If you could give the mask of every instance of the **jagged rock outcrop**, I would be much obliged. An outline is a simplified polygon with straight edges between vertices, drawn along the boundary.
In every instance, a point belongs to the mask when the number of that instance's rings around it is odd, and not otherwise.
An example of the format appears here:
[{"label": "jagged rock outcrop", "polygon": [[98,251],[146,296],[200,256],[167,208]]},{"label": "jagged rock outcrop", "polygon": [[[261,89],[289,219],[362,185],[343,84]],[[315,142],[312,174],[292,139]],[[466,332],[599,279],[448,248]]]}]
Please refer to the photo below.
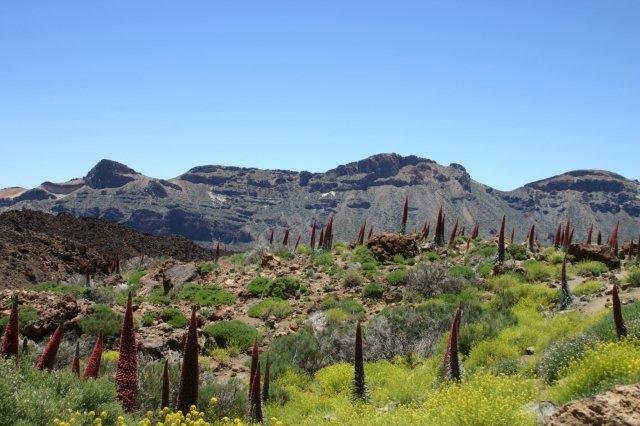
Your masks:
[{"label": "jagged rock outcrop", "polygon": [[617,386],[614,390],[586,399],[571,402],[562,407],[552,415],[547,423],[548,426],[584,426],[588,425],[599,426],[605,425],[618,426],[630,426],[640,424],[640,384],[628,386]]},{"label": "jagged rock outcrop", "polygon": [[391,261],[395,255],[401,255],[406,258],[411,258],[417,255],[418,253],[417,235],[404,235],[392,233],[385,233],[376,235],[367,241],[367,246],[372,252],[375,257],[380,261]]},{"label": "jagged rock outcrop", "polygon": [[621,262],[615,255],[613,251],[609,246],[588,244],[584,243],[580,243],[578,244],[572,244],[567,251],[568,254],[574,257],[575,261],[599,261],[607,265],[611,269],[616,269],[620,267]]},{"label": "jagged rock outcrop", "polygon": [[576,229],[575,242],[583,238],[591,223],[607,236],[616,221],[621,222],[621,240],[637,236],[637,220],[640,215],[640,184],[614,173],[594,170],[574,171],[528,184],[512,191],[498,191],[473,180],[463,166],[455,163],[445,167],[423,157],[379,154],[320,173],[210,165],[195,167],[175,178],[166,180],[147,177],[124,165],[110,160],[102,160],[83,178],[61,183],[46,182],[30,191],[20,188],[0,190],[0,209],[30,209],[107,219],[126,224],[144,232],[156,235],[177,234],[202,243],[223,242],[227,248],[243,249],[249,244],[264,237],[273,228],[277,234],[289,228],[294,235],[300,232],[305,238],[314,219],[321,226],[334,215],[336,240],[350,240],[364,220],[378,231],[396,231],[399,225],[401,209],[406,195],[409,199],[409,232],[417,231],[427,219],[433,221],[442,204],[449,230],[456,219],[469,230],[477,220],[481,235],[493,235],[503,214],[516,229],[516,238],[523,238],[532,223],[536,224],[537,236],[543,242],[551,241],[557,223],[570,218]]}]

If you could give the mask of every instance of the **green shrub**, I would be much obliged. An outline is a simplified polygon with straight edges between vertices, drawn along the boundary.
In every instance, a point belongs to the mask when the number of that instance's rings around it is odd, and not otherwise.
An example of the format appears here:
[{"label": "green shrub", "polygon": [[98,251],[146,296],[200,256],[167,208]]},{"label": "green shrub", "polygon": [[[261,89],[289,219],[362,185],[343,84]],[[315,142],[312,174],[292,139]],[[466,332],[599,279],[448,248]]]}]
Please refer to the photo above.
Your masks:
[{"label": "green shrub", "polygon": [[216,340],[217,345],[224,348],[229,347],[234,347],[243,352],[249,348],[258,337],[258,330],[239,320],[231,320],[229,321],[220,321],[210,324],[204,328],[204,332]]},{"label": "green shrub", "polygon": [[350,270],[347,271],[342,279],[342,283],[343,287],[348,288],[352,288],[359,287],[363,284],[363,279],[361,275],[356,271]]},{"label": "green shrub", "polygon": [[[38,314],[37,310],[30,306],[24,305],[18,305],[18,311],[19,327],[21,332],[23,331],[25,326],[30,323],[38,319]],[[0,335],[4,334],[4,330],[9,320],[9,315],[4,315],[0,320]]]},{"label": "green shrub", "polygon": [[311,250],[310,246],[306,244],[300,243],[297,248],[296,251],[297,254],[305,255],[309,255],[311,254]]},{"label": "green shrub", "polygon": [[128,284],[131,285],[139,285],[140,283],[141,278],[145,276],[147,272],[143,270],[138,270],[131,273],[128,279]]},{"label": "green shrub", "polygon": [[391,285],[402,285],[406,284],[407,280],[408,274],[407,270],[403,268],[404,269],[397,269],[392,271],[388,273],[387,278],[387,282]]},{"label": "green shrub", "polygon": [[377,267],[376,263],[372,262],[366,262],[362,264],[362,270],[365,271],[374,271],[378,268]]},{"label": "green shrub", "polygon": [[106,424],[115,424],[118,416],[124,416],[126,424],[134,424],[134,420],[125,414],[117,399],[115,385],[112,378],[106,377],[83,381],[78,379],[68,368],[51,372],[35,370],[30,364],[16,368],[15,360],[0,359],[0,421],[1,425],[47,425],[54,424],[54,418],[68,418],[78,411],[75,424],[93,424],[93,418],[89,419],[86,412],[91,411],[108,413],[102,421]]},{"label": "green shrub", "polygon": [[230,305],[236,302],[236,296],[216,286],[201,286],[194,283],[186,283],[180,290],[176,296],[181,300],[187,300],[200,306],[209,306]]},{"label": "green shrub", "polygon": [[473,257],[490,258],[492,259],[496,257],[498,250],[497,244],[489,242],[481,241],[476,240],[472,246],[469,252],[468,256]]},{"label": "green shrub", "polygon": [[494,263],[492,262],[483,262],[478,265],[477,270],[478,275],[484,278],[491,276],[493,269]]},{"label": "green shrub", "polygon": [[366,285],[363,290],[363,297],[367,299],[372,299],[377,300],[381,299],[384,291],[382,287],[377,283],[371,283],[367,285]]},{"label": "green shrub", "polygon": [[248,316],[254,318],[260,318],[265,319],[272,315],[279,319],[282,319],[288,316],[293,312],[293,308],[291,307],[290,303],[285,300],[274,298],[269,298],[261,301],[248,308]]},{"label": "green shrub", "polygon": [[552,247],[548,247],[545,251],[545,257],[547,261],[553,264],[562,264],[565,255],[564,251],[560,250],[556,250]]},{"label": "green shrub", "polygon": [[364,319],[365,314],[365,310],[363,305],[358,301],[352,298],[338,300],[332,297],[329,297],[323,301],[322,306],[323,310],[338,309],[346,313],[352,317],[360,320]]},{"label": "green shrub", "polygon": [[353,318],[345,312],[337,308],[333,308],[325,311],[325,317],[326,321],[329,326],[334,326],[345,323],[351,320]]},{"label": "green shrub", "polygon": [[281,276],[270,282],[265,289],[262,296],[275,297],[282,299],[287,299],[293,296],[295,296],[298,291],[304,293],[305,291],[300,282],[296,278],[289,276]]},{"label": "green shrub", "polygon": [[185,328],[188,324],[188,320],[184,314],[177,308],[173,307],[167,307],[161,312],[159,316],[164,322],[169,324],[175,328]]},{"label": "green shrub", "polygon": [[321,266],[332,266],[334,263],[334,258],[332,253],[330,252],[319,252],[314,255],[313,260],[314,265]]},{"label": "green shrub", "polygon": [[402,254],[399,253],[394,255],[392,260],[394,264],[395,263],[400,265],[404,265],[406,262],[406,260]]},{"label": "green shrub", "polygon": [[268,278],[259,276],[251,280],[247,285],[247,289],[250,294],[255,297],[261,297],[264,292],[270,283],[272,281]]},{"label": "green shrub", "polygon": [[104,332],[105,337],[109,337],[114,338],[119,336],[122,322],[122,315],[113,311],[109,306],[102,304],[94,304],[92,313],[79,320],[78,323],[83,333],[91,335],[98,335],[101,330]]},{"label": "green shrub", "polygon": [[582,333],[577,335],[553,342],[546,348],[537,366],[537,373],[548,383],[552,383],[558,379],[562,375],[569,364],[574,360],[581,358],[587,349],[594,346],[598,339],[593,335],[588,333]]},{"label": "green shrub", "polygon": [[236,253],[230,256],[230,260],[233,264],[241,266],[244,266],[246,263],[246,257],[244,253]]},{"label": "green shrub", "polygon": [[608,267],[604,263],[597,261],[584,261],[576,263],[572,268],[575,274],[582,276],[598,276],[603,273],[608,271]]},{"label": "green shrub", "polygon": [[630,270],[629,270],[626,277],[625,281],[629,284],[635,287],[639,287],[640,285],[640,268],[634,268]]},{"label": "green shrub", "polygon": [[440,260],[440,256],[437,252],[431,251],[421,254],[427,260],[433,262]]},{"label": "green shrub", "polygon": [[583,295],[587,295],[600,292],[600,291],[604,290],[604,285],[600,282],[596,280],[589,280],[578,284],[574,287],[572,291],[575,295],[579,296]]},{"label": "green shrub", "polygon": [[143,326],[147,327],[153,325],[155,322],[159,317],[160,316],[158,312],[152,311],[148,311],[143,314],[143,315],[141,319],[141,322]]},{"label": "green shrub", "polygon": [[612,389],[616,385],[637,383],[640,379],[640,343],[636,340],[623,340],[621,341],[601,343],[586,351],[584,357],[576,359],[569,364],[563,379],[552,390],[552,394],[555,401],[562,404],[575,399],[587,397]]},{"label": "green shrub", "polygon": [[544,264],[540,262],[532,260],[524,262],[525,276],[526,280],[530,282],[542,282],[550,280],[553,277],[555,270],[552,266]]},{"label": "green shrub", "polygon": [[475,277],[475,273],[471,267],[464,265],[453,265],[449,267],[448,272],[450,276],[462,278],[469,280],[473,279]]},{"label": "green shrub", "polygon": [[510,254],[513,259],[523,261],[528,259],[529,257],[526,247],[522,245],[518,244],[510,244],[507,248],[506,250],[508,254]]},{"label": "green shrub", "polygon": [[167,305],[171,302],[171,298],[168,294],[164,294],[164,290],[161,286],[153,289],[149,295],[148,300],[151,304],[158,305]]},{"label": "green shrub", "polygon": [[197,264],[197,268],[198,274],[202,276],[206,276],[207,275],[213,271],[218,269],[218,265],[214,262],[205,262]]},{"label": "green shrub", "polygon": [[378,263],[375,257],[371,251],[365,246],[360,245],[355,247],[351,255],[350,262],[360,263],[364,267],[364,263],[370,263],[374,266],[370,269],[375,269]]},{"label": "green shrub", "polygon": [[42,283],[34,285],[31,288],[36,291],[48,292],[65,295],[71,295],[77,298],[85,293],[86,287],[82,285],[64,283],[60,283],[52,281],[47,281]]}]

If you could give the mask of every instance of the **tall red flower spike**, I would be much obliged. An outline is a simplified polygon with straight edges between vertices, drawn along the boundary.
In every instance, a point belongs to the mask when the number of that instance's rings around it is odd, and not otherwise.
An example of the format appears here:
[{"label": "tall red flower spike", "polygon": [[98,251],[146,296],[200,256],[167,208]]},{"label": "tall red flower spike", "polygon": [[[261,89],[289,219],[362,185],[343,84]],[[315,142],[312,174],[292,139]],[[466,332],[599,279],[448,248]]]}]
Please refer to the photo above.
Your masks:
[{"label": "tall red flower spike", "polygon": [[301,234],[298,234],[294,247],[294,251],[296,251],[299,245],[301,237]]},{"label": "tall red flower spike", "polygon": [[220,247],[220,242],[218,241],[216,245],[215,253],[215,257],[214,261],[217,263],[218,263],[221,256]]},{"label": "tall red flower spike", "polygon": [[273,244],[274,232],[273,228],[272,230],[271,228],[269,239],[269,243],[270,245]]},{"label": "tall red flower spike", "polygon": [[449,242],[449,246],[453,246],[455,242],[455,239],[457,234],[458,226],[458,219],[456,219],[454,226],[450,235]]},{"label": "tall red flower spike", "polygon": [[592,223],[588,231],[586,244],[590,244],[589,245],[592,243],[593,225]]},{"label": "tall red flower spike", "polygon": [[478,238],[479,234],[479,225],[476,221],[475,223],[471,234],[471,239],[474,239]]},{"label": "tall red flower spike", "polygon": [[558,224],[558,227],[557,227],[554,239],[554,247],[556,250],[559,249],[559,248],[561,244],[561,235],[562,231],[561,224]]},{"label": "tall red flower spike", "polygon": [[163,369],[161,397],[161,409],[169,407],[169,402],[170,386],[169,379],[168,362],[166,359],[165,361]]},{"label": "tall red flower spike", "polygon": [[311,230],[310,237],[310,247],[312,251],[315,249],[316,233],[316,221],[314,220]]},{"label": "tall red flower spike", "polygon": [[435,236],[434,241],[436,245],[440,246],[444,245],[444,215],[442,210],[442,206],[441,206],[438,213],[436,227],[435,232]]},{"label": "tall red flower spike", "polygon": [[103,349],[103,333],[101,330],[94,345],[94,346],[84,371],[84,377],[85,379],[98,377]]},{"label": "tall red flower spike", "polygon": [[535,233],[535,224],[532,224],[532,225],[529,232],[528,243],[529,249],[532,253],[534,251]]},{"label": "tall red flower spike", "polygon": [[285,232],[282,243],[283,246],[287,246],[288,245],[289,235],[289,229],[286,229]]},{"label": "tall red flower spike", "polygon": [[506,218],[503,214],[503,216],[498,237],[498,251],[497,260],[501,262],[504,262],[505,258],[505,230]]},{"label": "tall red flower spike", "polygon": [[196,309],[193,307],[183,351],[183,359],[177,401],[176,405],[178,410],[180,410],[186,415],[189,411],[191,405],[196,405],[198,397],[198,380],[199,376],[198,355],[199,350],[197,338],[197,326]]},{"label": "tall red flower spike", "polygon": [[461,372],[458,351],[458,340],[462,311],[462,305],[460,304],[457,309],[452,323],[444,354],[442,367],[441,370],[442,375],[444,379],[459,381],[461,378]]},{"label": "tall red flower spike", "polygon": [[363,353],[362,334],[360,322],[358,321],[356,325],[355,347],[354,364],[353,399],[366,400],[366,390],[365,377]]},{"label": "tall red flower spike", "polygon": [[325,228],[323,226],[320,231],[318,244],[318,248],[320,249],[324,248],[324,232]]},{"label": "tall red flower spike", "polygon": [[249,409],[250,420],[255,423],[263,423],[262,402],[261,398],[260,371],[260,367],[258,364],[255,373],[251,381],[250,396],[249,403],[250,401],[250,411]]},{"label": "tall red flower spike", "polygon": [[259,361],[259,351],[257,341],[254,341],[252,348],[251,360],[250,371],[249,380],[250,378],[249,391],[249,397],[251,397],[252,387],[253,380],[258,367]]},{"label": "tall red flower spike", "polygon": [[618,338],[624,338],[627,334],[627,330],[622,313],[620,298],[619,297],[618,286],[614,283],[612,291],[612,297],[613,313],[616,332]]},{"label": "tall red flower spike", "polygon": [[405,199],[403,209],[401,225],[401,233],[404,234],[406,233],[406,227],[408,219],[408,198],[406,195]]},{"label": "tall red flower spike", "polygon": [[133,319],[132,298],[131,291],[129,293],[127,304],[120,337],[119,357],[116,368],[115,379],[118,397],[126,411],[130,412],[134,410],[138,385],[137,362],[137,347]]},{"label": "tall red flower spike", "polygon": [[0,348],[0,356],[7,358],[11,356],[17,356],[19,348],[19,326],[18,305],[18,301],[15,296],[12,300],[12,307],[8,322],[5,328],[2,341],[2,345]]},{"label": "tall red flower spike", "polygon": [[76,345],[75,351],[75,355],[72,362],[71,367],[72,372],[78,376],[79,378],[80,376],[80,365],[79,346],[79,342],[77,342]]},{"label": "tall red flower spike", "polygon": [[597,245],[602,245],[602,236],[601,231],[598,231],[597,238],[597,242],[596,240]]},{"label": "tall red flower spike", "polygon": [[515,228],[512,228],[512,230],[510,236],[509,244],[512,245],[514,243],[515,233]]},{"label": "tall red flower spike", "polygon": [[269,398],[270,384],[270,360],[268,356],[268,354],[265,363],[264,381],[262,391],[262,400],[266,402]]},{"label": "tall red flower spike", "polygon": [[372,225],[371,227],[368,234],[367,240],[370,240],[371,239],[373,235],[374,228]]},{"label": "tall red flower spike", "polygon": [[51,371],[55,365],[57,353],[59,348],[60,343],[62,339],[63,333],[63,325],[61,322],[58,327],[51,337],[48,343],[40,357],[35,367],[39,370],[47,369],[47,370]]}]

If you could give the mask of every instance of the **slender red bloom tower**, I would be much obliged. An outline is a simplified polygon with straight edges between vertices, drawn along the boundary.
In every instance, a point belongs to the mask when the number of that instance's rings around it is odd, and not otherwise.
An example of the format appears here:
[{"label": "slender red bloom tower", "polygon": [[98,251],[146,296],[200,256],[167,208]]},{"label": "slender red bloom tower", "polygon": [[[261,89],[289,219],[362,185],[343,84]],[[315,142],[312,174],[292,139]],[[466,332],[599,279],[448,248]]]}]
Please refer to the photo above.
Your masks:
[{"label": "slender red bloom tower", "polygon": [[284,235],[282,243],[283,246],[287,246],[288,245],[289,237],[289,229],[286,229]]},{"label": "slender red bloom tower", "polygon": [[62,321],[56,330],[51,337],[48,343],[40,357],[36,365],[37,370],[41,370],[46,369],[50,371],[52,370],[56,362],[56,358],[60,343],[62,339],[63,333],[63,326]]},{"label": "slender red bloom tower", "polygon": [[598,244],[596,245],[602,245],[602,235],[601,231],[598,231],[596,243]]},{"label": "slender red bloom tower", "polygon": [[373,235],[374,228],[372,225],[371,227],[368,234],[367,240],[370,240],[371,239]]},{"label": "slender red bloom tower", "polygon": [[254,342],[252,349],[251,361],[250,370],[249,381],[250,379],[249,388],[249,396],[251,399],[252,386],[255,375],[258,367],[259,361],[259,351],[257,341]]},{"label": "slender red bloom tower", "polygon": [[294,247],[294,252],[296,251],[299,245],[301,237],[301,234],[298,234]]},{"label": "slender red bloom tower", "polygon": [[250,397],[250,408],[249,413],[251,422],[258,423],[262,423],[264,419],[263,420],[262,403],[261,397],[260,372],[260,366],[258,365],[256,369],[255,373],[251,382]]},{"label": "slender red bloom tower", "polygon": [[73,360],[72,359],[71,369],[73,373],[80,377],[80,363],[79,346],[79,342],[76,343],[75,354]]},{"label": "slender red bloom tower", "polygon": [[85,379],[98,377],[103,349],[103,333],[104,332],[100,331],[99,335],[94,345],[92,352],[85,368],[84,375]]},{"label": "slender red bloom tower", "polygon": [[593,225],[592,223],[588,231],[586,244],[590,244],[589,245],[592,243]]},{"label": "slender red bloom tower", "polygon": [[18,305],[18,301],[15,296],[12,300],[12,307],[8,322],[5,328],[2,341],[2,345],[0,348],[0,356],[7,358],[11,356],[17,356],[19,348],[19,328]]},{"label": "slender red bloom tower", "polygon": [[196,405],[198,397],[198,380],[199,376],[198,355],[199,350],[197,338],[197,326],[196,309],[193,307],[183,351],[183,359],[177,401],[177,409],[181,410],[186,415],[189,411],[191,405]]},{"label": "slender red bloom tower", "polygon": [[455,242],[455,239],[457,235],[458,225],[458,219],[456,219],[454,226],[450,235],[449,242],[449,246],[454,246]]},{"label": "slender red bloom tower", "polygon": [[315,249],[316,235],[316,222],[315,219],[312,225],[310,236],[310,247],[312,251]]},{"label": "slender red bloom tower", "polygon": [[436,245],[441,246],[445,245],[444,234],[444,215],[442,209],[442,207],[440,207],[437,218],[437,220],[435,232],[435,237],[434,241]]},{"label": "slender red bloom tower", "polygon": [[497,260],[501,262],[504,262],[505,258],[505,231],[506,217],[503,215],[498,238],[498,249]]},{"label": "slender red bloom tower", "polygon": [[117,389],[118,397],[126,411],[130,412],[134,410],[138,385],[137,362],[137,347],[133,319],[132,296],[130,291],[128,298],[120,339],[119,356],[116,368],[115,378]]},{"label": "slender red bloom tower", "polygon": [[269,239],[269,243],[270,245],[273,244],[274,235],[274,231],[275,230],[271,229]]},{"label": "slender red bloom tower", "polygon": [[618,338],[624,338],[627,334],[627,330],[622,313],[621,304],[619,296],[618,286],[614,283],[612,291],[612,297],[613,313],[616,332]]},{"label": "slender red bloom tower", "polygon": [[220,242],[218,241],[216,245],[215,255],[215,259],[214,259],[216,263],[218,263],[221,255],[220,250]]},{"label": "slender red bloom tower", "polygon": [[268,356],[268,354],[265,363],[264,381],[262,389],[262,400],[266,402],[269,398],[270,384],[270,360]]},{"label": "slender red bloom tower", "polygon": [[509,244],[512,245],[514,242],[515,232],[515,228],[512,228],[512,230],[510,236]]},{"label": "slender red bloom tower", "polygon": [[319,250],[324,248],[324,232],[325,228],[323,226],[320,231],[318,245]]},{"label": "slender red bloom tower", "polygon": [[408,198],[406,195],[405,199],[403,209],[401,225],[401,234],[405,234],[406,232],[406,227],[408,219]]},{"label": "slender red bloom tower", "polygon": [[557,227],[554,239],[554,247],[556,250],[559,249],[559,248],[561,244],[562,231],[561,224],[558,224],[558,227]]},{"label": "slender red bloom tower", "polygon": [[366,390],[365,377],[363,353],[362,334],[360,322],[358,321],[356,325],[355,347],[354,366],[353,395],[353,399],[358,399],[363,401],[366,400]]},{"label": "slender red bloom tower", "polygon": [[476,221],[475,223],[471,234],[471,239],[474,239],[478,238],[479,234],[479,225]]},{"label": "slender red bloom tower", "polygon": [[529,251],[533,252],[534,251],[535,233],[535,224],[532,224],[532,225],[529,232],[528,243]]},{"label": "slender red bloom tower", "polygon": [[461,378],[461,372],[458,351],[458,340],[462,311],[462,305],[460,304],[457,309],[452,323],[444,355],[442,367],[441,369],[442,375],[445,379],[459,381]]},{"label": "slender red bloom tower", "polygon": [[165,360],[163,370],[161,402],[161,409],[169,407],[169,400],[170,386],[169,379],[168,362],[169,361]]}]

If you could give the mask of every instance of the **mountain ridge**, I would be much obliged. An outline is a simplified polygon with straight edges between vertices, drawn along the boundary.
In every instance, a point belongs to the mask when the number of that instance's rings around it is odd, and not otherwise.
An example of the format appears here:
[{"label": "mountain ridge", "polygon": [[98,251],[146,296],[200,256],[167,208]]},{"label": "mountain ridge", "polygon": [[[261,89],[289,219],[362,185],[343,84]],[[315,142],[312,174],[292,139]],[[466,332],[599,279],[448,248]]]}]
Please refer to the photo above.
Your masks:
[{"label": "mountain ridge", "polygon": [[502,191],[473,180],[463,165],[455,163],[445,167],[432,160],[412,155],[404,156],[391,153],[375,155],[321,172],[299,171],[218,165],[204,165],[193,167],[175,178],[161,179],[146,176],[123,164],[112,160],[101,160],[83,177],[60,183],[46,182],[37,187],[22,191],[15,188],[0,189],[0,210],[29,209],[101,218],[124,223],[144,232],[156,234],[177,234],[204,243],[220,240],[231,247],[239,248],[260,239],[272,228],[291,228],[293,233],[306,233],[314,219],[323,224],[331,215],[336,216],[338,238],[351,239],[364,219],[378,229],[397,230],[401,205],[407,195],[410,201],[410,229],[420,229],[427,219],[434,223],[436,211],[442,204],[450,226],[456,218],[469,228],[477,219],[482,233],[494,232],[503,213],[511,226],[520,239],[533,222],[540,231],[539,239],[549,241],[559,221],[571,219],[577,227],[577,239],[592,223],[606,235],[616,221],[621,221],[621,235],[628,237],[637,235],[637,220],[640,216],[640,184],[616,173],[604,170],[574,170],[528,183],[511,191]]}]

